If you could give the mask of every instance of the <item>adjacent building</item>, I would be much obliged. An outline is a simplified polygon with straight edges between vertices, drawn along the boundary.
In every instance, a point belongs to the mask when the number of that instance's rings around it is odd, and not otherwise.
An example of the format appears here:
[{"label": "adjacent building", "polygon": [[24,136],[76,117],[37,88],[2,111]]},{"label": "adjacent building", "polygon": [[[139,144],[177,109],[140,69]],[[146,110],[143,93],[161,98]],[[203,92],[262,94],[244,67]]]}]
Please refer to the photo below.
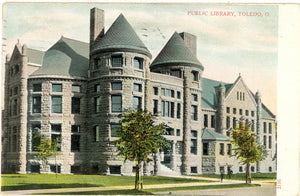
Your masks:
[{"label": "adjacent building", "polygon": [[[261,101],[260,93],[251,93],[240,75],[233,83],[226,83],[202,77],[204,67],[197,58],[196,36],[185,32],[179,33],[175,32],[155,59],[151,61],[151,54],[122,13],[106,32],[104,28],[104,11],[93,7],[91,11],[90,26],[90,44],[63,37],[46,51],[38,51],[17,43],[11,56],[6,58],[5,91],[5,107],[3,116],[2,145],[2,171],[9,173],[55,172],[56,164],[60,173],[116,174],[129,175],[134,174],[134,163],[129,161],[124,162],[122,157],[118,156],[116,149],[110,142],[117,138],[115,132],[119,127],[120,114],[124,111],[134,109],[144,109],[150,111],[157,116],[157,121],[168,124],[165,136],[169,143],[170,148],[153,155],[153,161],[144,165],[143,169],[144,175],[184,174],[217,174],[231,170],[235,173],[244,172],[245,168],[233,155],[229,137],[231,129],[236,127],[240,120],[248,123],[257,135],[259,142],[266,146],[268,154],[264,161],[251,165],[251,172],[276,172],[276,158],[275,117]],[[41,166],[41,161],[34,156],[35,133],[60,141],[57,149],[61,152],[56,161],[52,157],[46,168]]]}]

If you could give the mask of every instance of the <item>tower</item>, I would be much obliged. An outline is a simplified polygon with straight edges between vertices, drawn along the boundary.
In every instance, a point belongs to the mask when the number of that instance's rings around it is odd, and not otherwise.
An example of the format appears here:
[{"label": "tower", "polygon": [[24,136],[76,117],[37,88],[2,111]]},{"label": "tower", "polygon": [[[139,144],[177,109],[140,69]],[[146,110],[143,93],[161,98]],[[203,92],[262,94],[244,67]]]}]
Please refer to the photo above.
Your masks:
[{"label": "tower", "polygon": [[218,102],[217,119],[217,127],[216,131],[223,135],[225,135],[225,102],[225,87],[223,83],[219,83],[221,84],[217,87],[218,94],[217,92],[218,98]]}]

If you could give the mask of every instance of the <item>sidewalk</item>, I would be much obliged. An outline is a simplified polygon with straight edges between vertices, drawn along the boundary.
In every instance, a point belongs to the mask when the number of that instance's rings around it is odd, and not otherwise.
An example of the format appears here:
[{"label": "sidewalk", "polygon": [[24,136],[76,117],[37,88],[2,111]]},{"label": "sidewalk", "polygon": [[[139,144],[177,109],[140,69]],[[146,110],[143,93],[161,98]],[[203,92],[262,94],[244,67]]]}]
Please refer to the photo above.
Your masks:
[{"label": "sidewalk", "polygon": [[[1,195],[26,195],[35,193],[36,194],[52,193],[67,192],[76,192],[97,191],[112,190],[133,189],[135,185],[128,185],[126,186],[116,186],[96,187],[89,187],[71,188],[67,188],[47,189],[23,190],[13,191],[5,191],[1,192]],[[173,184],[160,184],[144,185],[144,189],[153,188],[165,188],[183,186],[187,187],[190,186],[208,185],[229,184],[244,183],[244,181],[232,180],[224,179],[222,184],[219,179],[211,178],[198,177],[188,176],[181,176],[179,177],[186,178],[190,178],[204,180],[211,180],[214,182],[203,182],[193,183]],[[261,181],[255,181],[251,183],[253,183],[260,184],[265,183],[267,182]]]}]

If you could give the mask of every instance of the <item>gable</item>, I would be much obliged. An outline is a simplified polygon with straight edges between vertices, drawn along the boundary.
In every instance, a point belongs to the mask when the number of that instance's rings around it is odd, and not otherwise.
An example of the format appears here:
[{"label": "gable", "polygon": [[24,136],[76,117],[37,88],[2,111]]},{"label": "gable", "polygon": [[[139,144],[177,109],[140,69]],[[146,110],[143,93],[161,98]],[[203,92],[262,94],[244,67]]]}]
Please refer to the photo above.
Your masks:
[{"label": "gable", "polygon": [[241,77],[237,77],[239,78],[233,83],[228,91],[226,91],[225,104],[226,105],[238,108],[240,109],[255,110],[257,105],[255,99],[253,95],[246,85]]}]

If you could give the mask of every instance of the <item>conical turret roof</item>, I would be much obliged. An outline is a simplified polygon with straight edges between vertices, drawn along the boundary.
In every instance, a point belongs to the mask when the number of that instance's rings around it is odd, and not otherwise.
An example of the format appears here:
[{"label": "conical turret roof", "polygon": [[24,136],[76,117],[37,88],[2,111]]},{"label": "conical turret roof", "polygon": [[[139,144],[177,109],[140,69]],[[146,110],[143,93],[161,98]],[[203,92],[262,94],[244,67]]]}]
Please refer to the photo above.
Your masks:
[{"label": "conical turret roof", "polygon": [[123,15],[124,14],[120,14],[119,16],[111,26],[104,36],[95,44],[92,50],[92,53],[102,51],[102,52],[119,50],[132,51],[142,53],[150,57],[152,56],[147,48],[138,36],[132,27],[128,22]]},{"label": "conical turret roof", "polygon": [[170,64],[177,64],[193,66],[197,67],[203,70],[203,66],[202,65],[198,60],[192,53],[189,48],[188,48],[184,42],[184,41],[177,32],[175,32],[161,51],[156,58],[152,63],[150,67],[152,68],[163,65]]}]

